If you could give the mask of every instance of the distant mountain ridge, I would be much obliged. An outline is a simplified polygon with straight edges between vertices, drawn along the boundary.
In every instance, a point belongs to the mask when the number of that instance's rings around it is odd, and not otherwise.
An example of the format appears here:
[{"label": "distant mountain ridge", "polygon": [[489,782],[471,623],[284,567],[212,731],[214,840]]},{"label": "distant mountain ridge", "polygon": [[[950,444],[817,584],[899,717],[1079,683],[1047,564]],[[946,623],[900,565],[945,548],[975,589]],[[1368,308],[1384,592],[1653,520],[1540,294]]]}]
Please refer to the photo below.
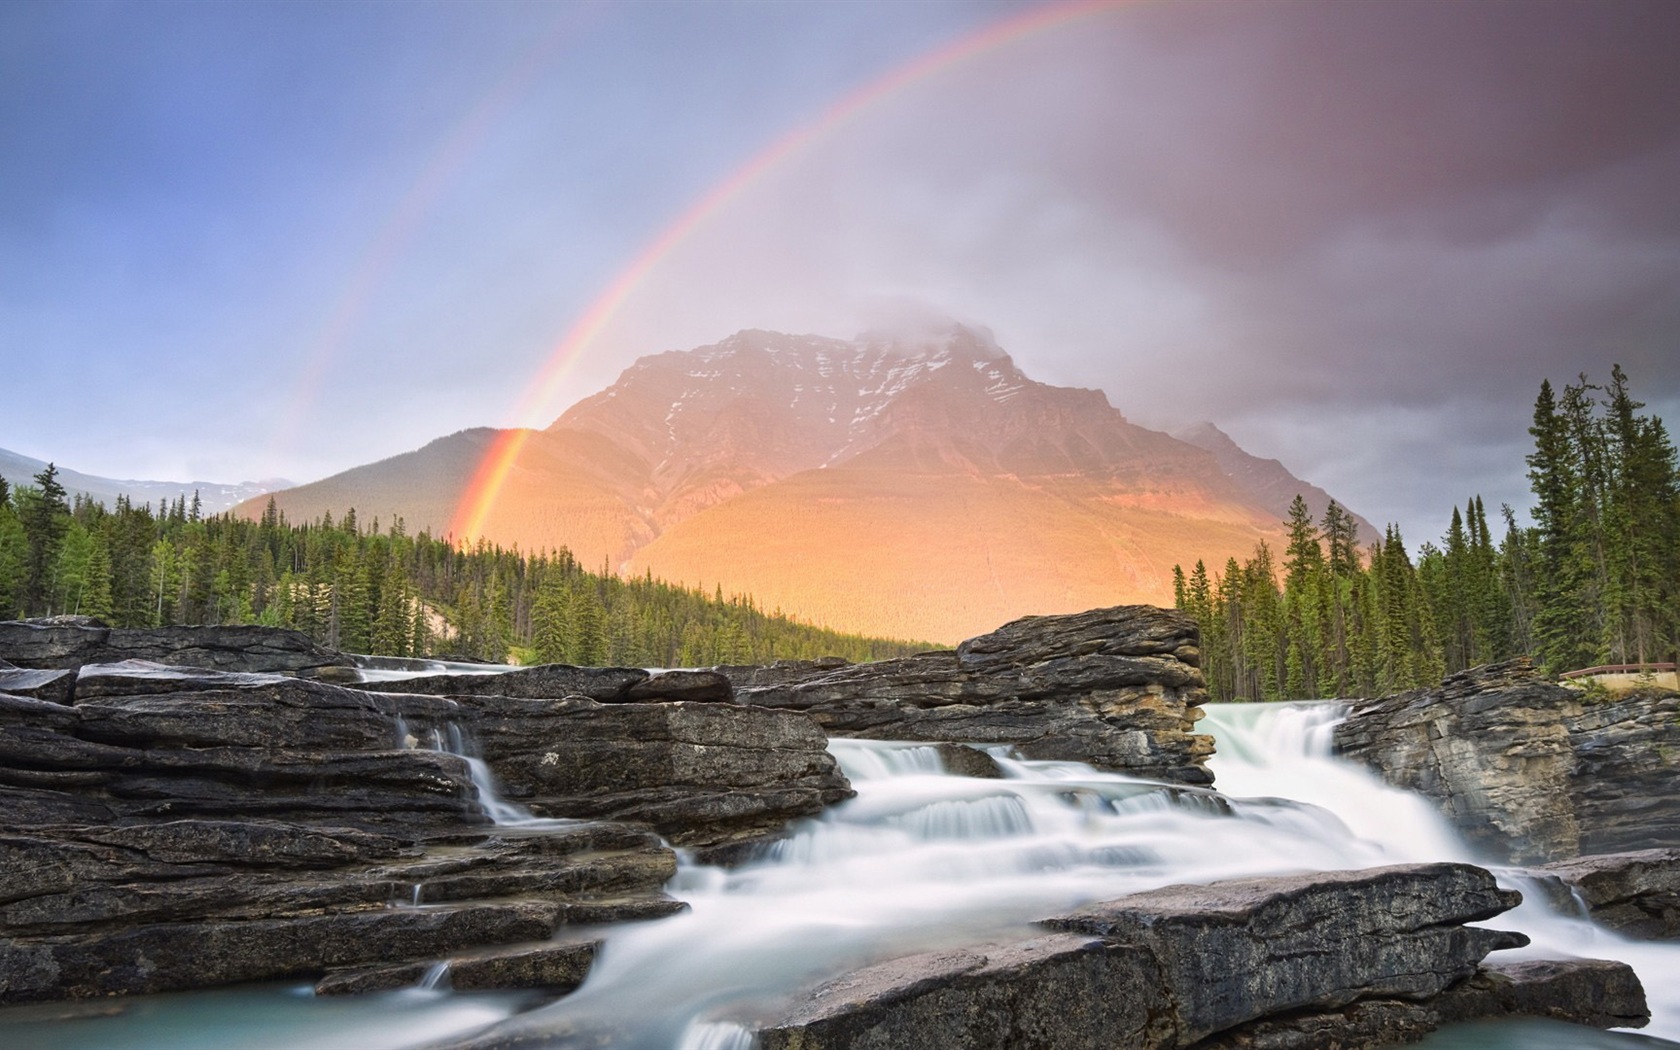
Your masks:
[{"label": "distant mountain ridge", "polygon": [[[850,631],[954,641],[1026,613],[1064,612],[1132,601],[1171,602],[1170,566],[1207,558],[1211,567],[1282,535],[1269,473],[1257,488],[1253,472],[1230,471],[1213,451],[1128,422],[1100,391],[1049,386],[1026,377],[984,330],[954,326],[912,339],[874,333],[851,340],[747,330],[709,346],[643,357],[607,389],[576,404],[544,431],[532,432],[483,527],[485,537],[529,550],[566,545],[583,563],[755,595],[762,604]],[[293,521],[354,508],[363,520],[401,516],[410,528],[443,532],[497,431],[477,428],[438,439],[421,449],[275,495]],[[1317,515],[1329,496],[1295,479]],[[256,515],[266,500],[240,508]]]},{"label": "distant mountain ridge", "polygon": [[[195,492],[199,494],[202,512],[208,514],[229,510],[241,503],[290,486],[291,482],[281,479],[270,479],[254,482],[226,483],[197,481],[183,482],[107,478],[83,473],[56,464],[58,480],[72,497],[79,494],[112,508],[118,496],[126,496],[135,504],[153,504],[161,500],[173,502],[178,497],[190,502]],[[33,484],[33,477],[48,466],[48,462],[0,448],[0,475],[13,485]]]}]

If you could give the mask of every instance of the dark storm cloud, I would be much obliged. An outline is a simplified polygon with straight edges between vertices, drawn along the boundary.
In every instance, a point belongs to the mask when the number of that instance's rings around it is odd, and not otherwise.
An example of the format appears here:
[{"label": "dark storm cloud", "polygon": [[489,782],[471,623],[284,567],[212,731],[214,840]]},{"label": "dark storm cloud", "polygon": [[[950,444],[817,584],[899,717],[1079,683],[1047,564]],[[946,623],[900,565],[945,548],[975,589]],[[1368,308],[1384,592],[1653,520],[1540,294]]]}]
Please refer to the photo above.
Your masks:
[{"label": "dark storm cloud", "polygon": [[684,345],[679,331],[714,337],[741,316],[844,334],[846,301],[905,294],[987,321],[1034,376],[1103,388],[1124,411],[1163,428],[1211,417],[1262,454],[1278,456],[1373,517],[1403,521],[1411,534],[1435,535],[1447,503],[1476,491],[1520,505],[1527,411],[1542,376],[1561,382],[1623,362],[1646,400],[1672,408],[1680,383],[1680,13],[1680,5],[1598,3],[1139,4],[1016,43],[906,91],[760,189],[681,256],[639,302],[640,345]]}]

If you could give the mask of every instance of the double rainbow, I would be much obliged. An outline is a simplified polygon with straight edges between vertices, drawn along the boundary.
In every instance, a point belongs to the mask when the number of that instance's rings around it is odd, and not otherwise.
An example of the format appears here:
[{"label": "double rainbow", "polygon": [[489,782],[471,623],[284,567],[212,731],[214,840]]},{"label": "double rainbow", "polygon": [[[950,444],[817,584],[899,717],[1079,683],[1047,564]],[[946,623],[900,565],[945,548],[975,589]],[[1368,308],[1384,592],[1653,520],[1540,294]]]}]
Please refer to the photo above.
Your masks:
[{"label": "double rainbow", "polygon": [[[514,415],[519,421],[536,423],[536,414],[544,410],[573,366],[652,271],[683,242],[754,183],[885,100],[940,73],[1028,37],[1119,7],[1124,0],[1078,0],[1037,8],[1003,20],[928,52],[880,77],[832,104],[813,120],[788,132],[707,192],[638,254],[562,337],[517,404]],[[533,430],[522,427],[500,431],[476,468],[457,505],[449,530],[456,543],[469,543],[481,537],[486,520]]]}]

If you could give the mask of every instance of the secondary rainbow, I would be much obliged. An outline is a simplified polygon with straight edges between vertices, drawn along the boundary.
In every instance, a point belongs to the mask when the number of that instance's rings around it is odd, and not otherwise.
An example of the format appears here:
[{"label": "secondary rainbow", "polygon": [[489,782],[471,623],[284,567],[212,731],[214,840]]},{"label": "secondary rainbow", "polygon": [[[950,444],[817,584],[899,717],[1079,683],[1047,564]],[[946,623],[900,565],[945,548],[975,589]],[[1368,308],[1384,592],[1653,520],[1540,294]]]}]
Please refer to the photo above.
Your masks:
[{"label": "secondary rainbow", "polygon": [[[925,54],[867,84],[768,146],[703,196],[636,256],[563,336],[518,403],[513,418],[534,424],[533,415],[547,405],[572,366],[607,325],[641,282],[673,250],[740,193],[769,172],[888,97],[952,67],[1032,35],[1123,5],[1127,0],[1078,0],[1034,9],[993,24]],[[533,430],[523,426],[499,432],[476,468],[457,505],[449,531],[457,542],[466,543],[482,537],[484,525]]]}]

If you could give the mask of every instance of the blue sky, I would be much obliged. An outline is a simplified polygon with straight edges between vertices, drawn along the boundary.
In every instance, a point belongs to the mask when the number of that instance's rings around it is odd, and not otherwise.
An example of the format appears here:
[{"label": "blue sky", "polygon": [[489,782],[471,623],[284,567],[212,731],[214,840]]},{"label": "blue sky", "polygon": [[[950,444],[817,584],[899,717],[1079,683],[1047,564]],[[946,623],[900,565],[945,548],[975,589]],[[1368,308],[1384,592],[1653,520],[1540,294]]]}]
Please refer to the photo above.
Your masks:
[{"label": "blue sky", "polygon": [[[1664,3],[1402,4],[1221,3],[1120,5],[1023,38],[922,78],[807,146],[730,200],[648,276],[569,374],[546,416],[605,385],[639,354],[692,347],[749,326],[847,336],[885,314],[925,308],[988,324],[1030,376],[1101,389],[1134,420],[1168,429],[1206,418],[1416,541],[1441,531],[1448,504],[1473,494],[1522,504],[1526,417],[1539,381],[1628,367],[1637,393],[1680,424],[1680,16]],[[465,426],[513,424],[521,392],[571,325],[650,241],[750,158],[877,78],[1033,3],[33,3],[0,4],[0,446],[101,475],[232,481],[278,475],[302,481],[403,451]]]}]

